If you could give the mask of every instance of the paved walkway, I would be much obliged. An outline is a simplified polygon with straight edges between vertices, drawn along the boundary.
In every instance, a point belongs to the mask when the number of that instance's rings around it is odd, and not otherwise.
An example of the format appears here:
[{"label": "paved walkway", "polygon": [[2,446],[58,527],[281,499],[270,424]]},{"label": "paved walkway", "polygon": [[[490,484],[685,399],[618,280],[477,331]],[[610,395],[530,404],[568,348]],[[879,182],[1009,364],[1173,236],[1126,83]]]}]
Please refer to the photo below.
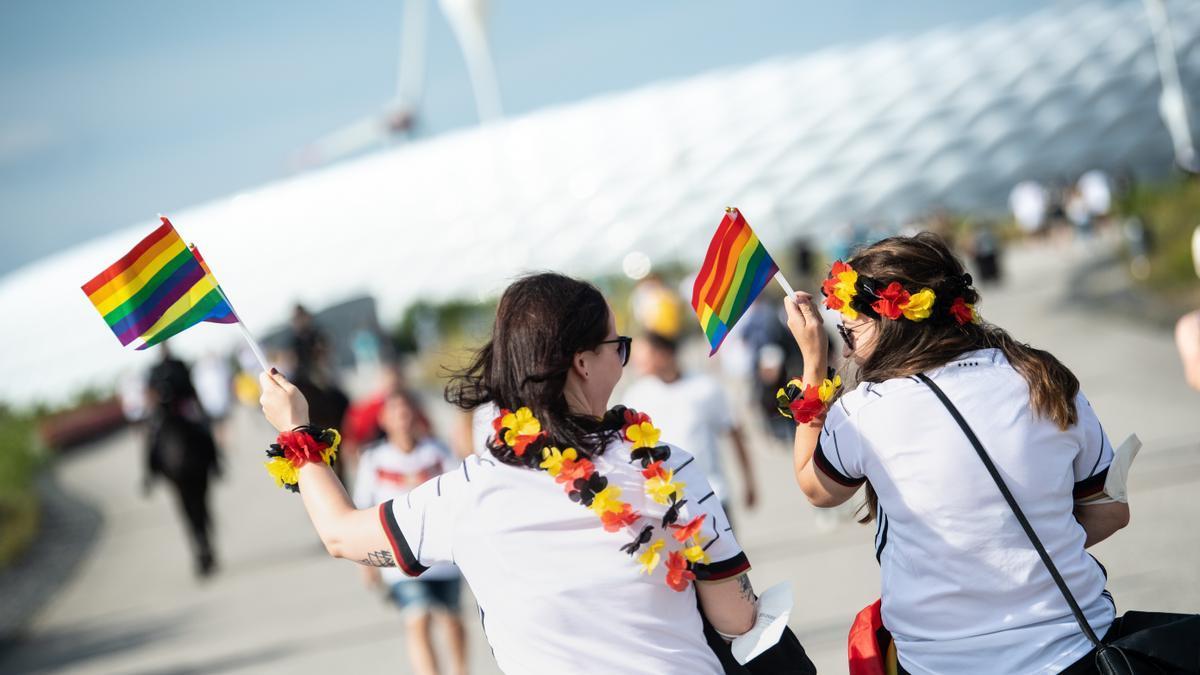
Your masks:
[{"label": "paved walkway", "polygon": [[[26,639],[0,656],[0,673],[247,673],[408,672],[398,615],[361,586],[358,572],[351,564],[327,558],[295,497],[272,488],[260,467],[261,448],[272,436],[263,421],[247,410],[234,418],[232,432],[238,446],[227,450],[228,477],[214,492],[222,570],[212,582],[194,582],[176,511],[162,490],[142,499],[139,488],[140,442],[130,433],[115,436],[63,459],[55,469],[62,488],[97,507],[104,523],[77,571],[33,620]],[[1066,250],[1016,251],[1010,258],[1010,281],[1004,288],[984,291],[983,313],[1027,341],[1055,352],[1076,372],[1115,443],[1136,431],[1146,444],[1131,478],[1132,525],[1092,551],[1106,564],[1120,609],[1200,610],[1200,503],[1195,498],[1200,482],[1200,395],[1184,387],[1169,333],[1114,316],[1064,306],[1073,269],[1084,254]],[[797,603],[792,625],[824,673],[845,673],[845,633],[851,616],[878,595],[878,572],[872,549],[872,529],[848,523],[823,532],[792,483],[789,457],[774,447],[756,446],[763,500],[756,512],[737,514],[742,542],[755,564],[754,581],[759,589],[788,578],[795,583]],[[497,672],[476,620],[469,618],[474,673]]]}]

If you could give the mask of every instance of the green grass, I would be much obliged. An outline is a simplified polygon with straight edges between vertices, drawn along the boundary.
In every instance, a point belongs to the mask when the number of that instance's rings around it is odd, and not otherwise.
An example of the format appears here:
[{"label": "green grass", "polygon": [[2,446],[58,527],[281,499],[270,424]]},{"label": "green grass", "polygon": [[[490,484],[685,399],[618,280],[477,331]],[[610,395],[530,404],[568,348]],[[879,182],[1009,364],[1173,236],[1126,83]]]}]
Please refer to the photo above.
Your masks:
[{"label": "green grass", "polygon": [[34,487],[34,478],[44,456],[36,434],[36,418],[33,414],[16,411],[0,405],[0,567],[4,567],[21,553],[32,541],[37,531],[39,514],[37,497]]}]

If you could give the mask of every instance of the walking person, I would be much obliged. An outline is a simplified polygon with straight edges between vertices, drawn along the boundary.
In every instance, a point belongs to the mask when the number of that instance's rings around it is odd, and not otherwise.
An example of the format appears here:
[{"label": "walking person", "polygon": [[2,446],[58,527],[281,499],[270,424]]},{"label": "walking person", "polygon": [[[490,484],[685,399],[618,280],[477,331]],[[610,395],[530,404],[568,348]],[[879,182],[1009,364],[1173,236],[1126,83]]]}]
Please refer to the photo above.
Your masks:
[{"label": "walking person", "polygon": [[1115,609],[1102,565],[1085,550],[1128,524],[1129,506],[1106,497],[1102,490],[1114,450],[1074,376],[1055,356],[1018,342],[1000,327],[980,321],[974,307],[980,298],[963,266],[937,236],[925,233],[877,241],[837,264],[822,289],[827,307],[841,312],[844,353],[858,368],[859,385],[837,398],[838,379],[826,381],[826,341],[816,303],[804,292],[785,302],[791,330],[804,355],[806,396],[789,406],[796,417],[794,464],[799,486],[815,506],[832,508],[865,489],[868,519],[876,520],[876,555],[882,570],[882,624],[892,634],[901,673],[1024,673],[1091,672],[1090,643],[964,431],[937,395],[942,391],[982,443],[1056,565],[1095,634],[1103,637],[1114,623]]},{"label": "walking person", "polygon": [[146,453],[145,489],[148,493],[154,478],[164,478],[175,493],[185,524],[195,561],[195,572],[200,577],[208,577],[216,571],[216,560],[211,540],[212,524],[207,498],[210,478],[220,474],[219,457],[212,433],[200,403],[187,364],[172,356],[165,343],[160,349],[161,360],[151,370],[148,377],[147,396],[150,412]]},{"label": "walking person", "polygon": [[[465,631],[460,615],[460,597],[461,576],[453,564],[434,565],[417,579],[411,578],[395,567],[362,567],[368,587],[385,587],[390,598],[401,611],[405,622],[407,650],[413,671],[419,675],[435,675],[442,672],[464,675],[467,671]],[[368,509],[386,501],[406,499],[410,492],[423,483],[441,474],[453,464],[449,449],[430,434],[426,417],[416,399],[404,390],[394,389],[385,395],[378,413],[378,424],[384,435],[382,440],[364,449],[359,458],[353,489],[353,501],[357,508]],[[449,667],[439,668],[431,631],[436,622],[449,647]]]},{"label": "walking person", "polygon": [[501,296],[491,338],[447,388],[447,399],[465,410],[494,403],[499,409],[486,456],[469,456],[457,469],[427,482],[405,496],[371,509],[355,510],[328,464],[336,450],[337,434],[310,428],[304,396],[281,375],[262,375],[264,414],[281,433],[269,452],[278,483],[299,491],[314,527],[332,555],[376,566],[399,566],[404,573],[416,577],[438,563],[455,562],[478,600],[483,628],[500,669],[509,673],[647,673],[693,675],[727,672],[705,637],[702,614],[730,645],[725,649],[757,673],[811,673],[815,670],[786,624],[787,606],[776,605],[777,587],[757,599],[748,577],[749,562],[706,478],[686,450],[660,443],[651,415],[607,405],[629,355],[630,339],[617,334],[610,306],[595,286],[561,275],[543,272],[516,280]]}]

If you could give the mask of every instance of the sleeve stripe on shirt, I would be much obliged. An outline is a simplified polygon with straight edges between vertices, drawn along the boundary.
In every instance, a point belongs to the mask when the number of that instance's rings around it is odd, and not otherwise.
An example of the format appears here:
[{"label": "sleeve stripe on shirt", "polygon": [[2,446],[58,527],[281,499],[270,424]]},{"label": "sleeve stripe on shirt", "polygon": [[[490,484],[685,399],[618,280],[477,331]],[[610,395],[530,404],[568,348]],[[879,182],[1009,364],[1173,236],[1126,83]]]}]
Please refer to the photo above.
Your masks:
[{"label": "sleeve stripe on shirt", "polygon": [[672,471],[677,474],[692,463],[695,459],[694,455],[693,457],[689,457],[686,461],[679,466]]},{"label": "sleeve stripe on shirt", "polygon": [[463,471],[465,480],[470,483],[470,479],[469,474],[467,467],[467,461],[464,459],[461,464]]},{"label": "sleeve stripe on shirt", "polygon": [[693,571],[698,581],[716,581],[730,578],[743,573],[750,569],[750,563],[744,552],[740,552],[727,560],[706,564],[694,564]]},{"label": "sleeve stripe on shirt", "polygon": [[1108,471],[1107,467],[1096,474],[1074,484],[1073,493],[1073,498],[1077,500],[1089,497],[1099,493],[1103,490]]},{"label": "sleeve stripe on shirt", "polygon": [[822,445],[819,441],[813,455],[813,460],[817,468],[827,475],[831,479],[840,484],[847,487],[857,487],[861,485],[866,481],[865,477],[859,478],[853,478],[845,475],[834,467],[825,455]]},{"label": "sleeve stripe on shirt", "polygon": [[381,523],[395,555],[396,560],[405,574],[411,577],[416,577],[425,572],[428,568],[420,563],[417,557],[412,552],[396,520],[392,509],[393,501],[389,500],[380,505],[379,510]]},{"label": "sleeve stripe on shirt", "polygon": [[701,504],[705,502],[707,500],[715,495],[715,492],[711,491],[710,492],[698,501],[697,504]]}]

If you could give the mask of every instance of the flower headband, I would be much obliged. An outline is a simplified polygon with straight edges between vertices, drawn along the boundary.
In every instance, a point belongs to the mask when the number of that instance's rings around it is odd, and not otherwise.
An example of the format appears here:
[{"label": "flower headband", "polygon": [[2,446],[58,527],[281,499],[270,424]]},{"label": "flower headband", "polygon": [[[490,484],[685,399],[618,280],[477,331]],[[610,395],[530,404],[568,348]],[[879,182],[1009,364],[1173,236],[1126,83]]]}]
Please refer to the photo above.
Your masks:
[{"label": "flower headband", "polygon": [[[909,291],[895,280],[885,286],[880,282],[860,274],[845,262],[838,260],[833,264],[829,277],[823,282],[821,291],[825,298],[824,304],[827,308],[839,311],[847,319],[857,319],[860,312],[874,318],[886,318],[892,320],[907,319],[914,322],[921,322],[934,316],[938,307],[939,297],[931,288],[922,288],[914,293]],[[981,322],[973,304],[966,302],[965,293],[972,283],[971,275],[965,273],[951,282],[960,292],[950,305],[936,314],[951,317],[960,325]],[[867,298],[874,298],[873,302],[867,303]]]}]

